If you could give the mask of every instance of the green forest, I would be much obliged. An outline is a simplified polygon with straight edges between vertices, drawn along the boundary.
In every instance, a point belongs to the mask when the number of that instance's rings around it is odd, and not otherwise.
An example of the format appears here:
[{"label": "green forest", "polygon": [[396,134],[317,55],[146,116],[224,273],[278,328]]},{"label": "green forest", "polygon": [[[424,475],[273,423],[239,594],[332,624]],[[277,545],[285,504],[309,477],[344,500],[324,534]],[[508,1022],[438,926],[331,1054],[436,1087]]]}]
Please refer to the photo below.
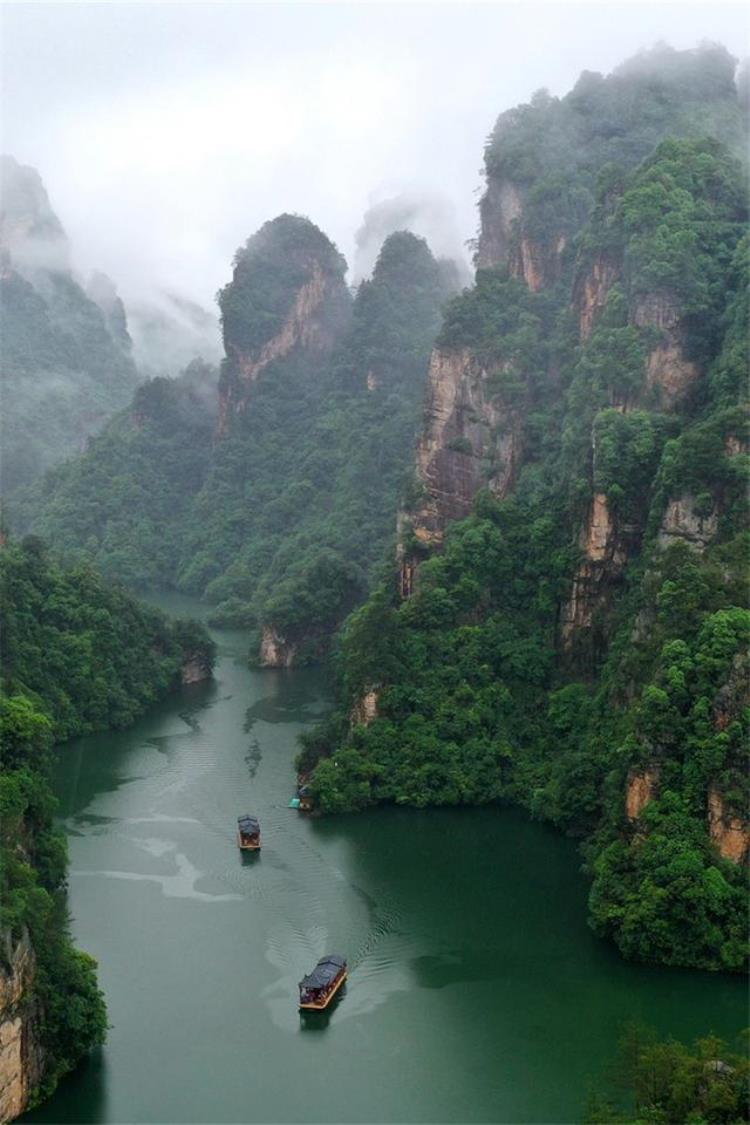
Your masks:
[{"label": "green forest", "polygon": [[[325,658],[336,630],[337,709],[304,743],[299,761],[323,813],[389,802],[422,806],[511,800],[580,838],[591,884],[590,924],[634,959],[733,971],[743,966],[744,885],[731,840],[747,801],[742,674],[748,623],[745,591],[746,537],[747,203],[742,118],[731,56],[720,47],[684,52],[661,47],[604,77],[586,73],[562,100],[543,92],[501,116],[488,141],[475,285],[452,297],[454,272],[408,231],[386,239],[371,278],[348,294],[341,254],[309,219],[286,214],[266,224],[235,255],[232,280],[218,293],[226,355],[219,374],[197,362],[178,379],[149,381],[82,456],[51,472],[10,508],[13,520],[47,538],[70,564],[88,563],[137,589],[175,587],[213,602],[213,624],[244,627],[252,657],[283,665]],[[443,437],[422,439],[440,446],[445,480],[410,471],[432,344],[455,365],[471,357],[473,389]],[[438,543],[418,525],[423,505],[470,472],[480,480],[469,518],[451,522]],[[506,496],[495,485],[510,433],[519,469]],[[396,511],[401,502],[399,560],[417,574],[410,598],[394,573]],[[121,714],[103,692],[85,704],[100,722]],[[351,721],[366,694],[378,700],[374,722]],[[508,224],[501,201],[510,190],[520,209]],[[494,419],[477,447],[477,409]]]},{"label": "green forest", "polygon": [[179,683],[183,661],[200,656],[209,670],[214,661],[214,647],[201,624],[188,620],[170,622],[164,615],[135,601],[127,592],[107,584],[91,567],[61,568],[40,540],[30,536],[20,543],[6,542],[0,552],[0,637],[3,675],[0,708],[0,928],[5,936],[2,958],[27,934],[36,957],[33,991],[23,999],[37,1027],[39,1043],[46,1057],[42,1087],[31,1094],[32,1103],[47,1096],[84,1054],[104,1040],[107,1028],[106,1004],[97,984],[95,960],[72,946],[64,895],[67,859],[66,837],[54,821],[56,802],[49,781],[54,745],[79,734],[125,727]]},{"label": "green forest", "polygon": [[708,1125],[746,1121],[750,1115],[748,1100],[749,1067],[745,1032],[737,1044],[731,1045],[712,1035],[705,1036],[690,1046],[673,1039],[659,1040],[653,1028],[631,1023],[621,1034],[618,1056],[612,1066],[608,1093],[592,1093],[584,1116],[584,1125],[683,1125],[687,1122],[704,1122]]},{"label": "green forest", "polygon": [[[716,90],[716,117],[729,148],[717,136],[666,140],[629,171],[626,164],[653,140],[654,122],[635,114],[617,152],[621,165],[601,168],[593,204],[582,208],[558,278],[532,293],[502,266],[479,270],[476,285],[448,305],[437,346],[449,352],[468,347],[491,372],[486,389],[507,412],[523,411],[524,465],[511,496],[499,500],[489,487],[478,491],[472,516],[447,528],[443,550],[432,549],[406,526],[401,551],[418,566],[414,593],[404,601],[393,572],[345,624],[337,654],[340,707],[304,744],[299,760],[323,811],[337,812],[387,801],[420,806],[512,800],[580,838],[591,883],[590,923],[632,959],[737,971],[745,965],[746,884],[743,869],[722,849],[718,822],[741,823],[747,804],[746,676],[747,461],[746,413],[748,244],[745,174],[733,153],[739,148],[730,63],[714,51],[690,59],[690,72]],[[533,176],[520,155],[585,102],[580,84],[562,103],[544,98],[502,120],[487,149],[487,177],[509,174],[522,183]],[[645,314],[666,307],[678,310],[681,369],[690,379],[679,401],[649,375],[666,346],[664,328]],[[574,320],[591,263],[613,263],[613,280],[590,334],[581,342]],[[706,115],[690,119],[682,93],[689,82],[682,64],[665,73],[676,84],[661,105],[659,132],[671,126],[665,104],[679,111],[674,132],[707,128]],[[581,536],[596,534],[593,501],[608,514],[607,558],[588,560]],[[559,172],[572,192],[588,160],[602,159],[595,137]],[[592,85],[615,100],[635,81],[627,67],[620,78]],[[350,719],[364,694],[377,696],[377,716],[367,724]],[[645,807],[628,814],[626,795],[643,783],[648,790]],[[410,505],[416,514],[429,481],[417,480]],[[584,625],[576,624],[576,605],[591,611]]]},{"label": "green forest", "polygon": [[32,482],[46,469],[81,450],[84,441],[130,400],[138,381],[123,306],[116,296],[104,308],[87,292],[69,267],[67,239],[36,171],[18,164],[11,156],[0,156],[0,184],[3,200],[3,217],[11,232],[15,223],[30,226],[20,247],[2,240],[0,282],[0,331],[2,335],[2,364],[0,368],[0,392],[3,404],[0,438],[3,452],[0,491],[5,499]]},{"label": "green forest", "polygon": [[[42,535],[70,561],[91,560],[102,574],[136,589],[173,588],[202,596],[215,606],[212,623],[254,628],[253,651],[257,651],[259,627],[269,625],[294,651],[296,664],[322,656],[344,616],[366,596],[395,532],[395,510],[409,470],[430,348],[439,327],[441,307],[456,288],[452,264],[436,262],[424,241],[406,232],[392,234],[383,245],[372,278],[361,283],[352,301],[344,282],[344,261],[327,238],[311,222],[296,216],[283,216],[264,226],[236,256],[233,279],[219,295],[227,356],[221,373],[219,396],[228,417],[227,431],[217,438],[217,375],[198,361],[175,380],[155,379],[138,388],[131,407],[92,441],[86,454],[54,470],[10,508],[14,524]],[[319,330],[330,337],[325,347],[302,346],[268,363],[252,386],[247,409],[239,356],[258,356],[283,323],[299,290],[317,271],[328,281]]]}]

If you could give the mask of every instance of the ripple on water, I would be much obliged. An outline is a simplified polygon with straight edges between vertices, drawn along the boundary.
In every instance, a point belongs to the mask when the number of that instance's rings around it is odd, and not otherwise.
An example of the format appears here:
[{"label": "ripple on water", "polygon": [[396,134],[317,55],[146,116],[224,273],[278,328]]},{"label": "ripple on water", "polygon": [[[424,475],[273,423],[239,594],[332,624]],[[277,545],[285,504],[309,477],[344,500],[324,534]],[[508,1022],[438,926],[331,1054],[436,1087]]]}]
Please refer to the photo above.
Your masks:
[{"label": "ripple on water", "polygon": [[225,901],[240,900],[243,896],[232,893],[213,893],[197,890],[197,882],[205,877],[205,873],[193,866],[185,855],[170,848],[162,856],[170,851],[174,851],[174,864],[176,871],[172,874],[162,874],[150,872],[141,872],[114,870],[74,870],[69,873],[72,878],[102,878],[110,880],[121,880],[156,883],[166,898],[182,898],[211,903]]}]

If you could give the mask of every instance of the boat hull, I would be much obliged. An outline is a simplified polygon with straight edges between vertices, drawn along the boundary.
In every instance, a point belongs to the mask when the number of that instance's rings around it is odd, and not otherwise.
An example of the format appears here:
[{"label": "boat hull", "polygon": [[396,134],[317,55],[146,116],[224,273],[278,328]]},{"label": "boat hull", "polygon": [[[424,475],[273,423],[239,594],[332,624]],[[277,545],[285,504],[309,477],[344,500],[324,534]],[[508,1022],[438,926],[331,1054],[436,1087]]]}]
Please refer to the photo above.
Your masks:
[{"label": "boat hull", "polygon": [[315,1002],[299,1003],[299,1011],[323,1011],[329,1006],[348,976],[347,972],[343,972],[329,992],[323,1000]]}]

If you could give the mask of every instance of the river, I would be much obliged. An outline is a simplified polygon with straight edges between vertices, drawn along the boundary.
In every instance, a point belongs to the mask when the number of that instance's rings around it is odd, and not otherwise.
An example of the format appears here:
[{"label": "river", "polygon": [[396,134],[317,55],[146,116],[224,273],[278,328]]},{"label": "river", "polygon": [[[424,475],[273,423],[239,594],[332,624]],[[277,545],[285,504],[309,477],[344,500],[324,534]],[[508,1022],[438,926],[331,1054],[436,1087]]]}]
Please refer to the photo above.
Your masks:
[{"label": "river", "polygon": [[[62,1083],[53,1098],[24,1121],[65,1123],[312,1122],[572,1122],[580,1119],[590,1082],[601,1079],[614,1054],[621,1022],[637,1017],[686,1039],[710,1030],[733,1037],[745,1021],[745,988],[741,979],[629,965],[586,928],[586,887],[574,842],[508,808],[418,811],[389,809],[327,820],[310,819],[290,809],[296,736],[326,710],[325,684],[319,672],[250,670],[241,634],[221,632],[215,682],[184,689],[125,732],[89,736],[61,748],[57,787],[70,849],[70,904],[76,941],[98,959],[112,1025],[106,1046]],[[332,1012],[303,1021],[297,1010],[297,981],[327,951],[345,953],[351,968],[347,990]],[[235,845],[236,816],[248,810],[261,818],[263,853],[244,862]],[[197,610],[184,600],[170,599],[168,607]]]}]

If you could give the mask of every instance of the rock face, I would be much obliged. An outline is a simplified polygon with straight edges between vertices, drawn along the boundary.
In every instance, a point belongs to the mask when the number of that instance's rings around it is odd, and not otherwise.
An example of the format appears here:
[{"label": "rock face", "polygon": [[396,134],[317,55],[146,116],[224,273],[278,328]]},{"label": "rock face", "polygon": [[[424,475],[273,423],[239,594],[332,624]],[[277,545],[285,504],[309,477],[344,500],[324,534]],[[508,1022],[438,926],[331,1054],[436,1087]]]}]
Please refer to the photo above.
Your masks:
[{"label": "rock face", "polygon": [[612,258],[602,255],[595,258],[586,271],[578,275],[573,294],[573,305],[578,314],[580,339],[584,343],[590,336],[597,318],[605,305],[612,286],[619,280],[620,272],[619,264]]},{"label": "rock face", "polygon": [[655,393],[659,408],[668,411],[674,410],[684,403],[700,376],[700,368],[685,356],[685,332],[682,323],[682,311],[675,295],[667,292],[648,294],[635,300],[631,315],[632,323],[639,327],[653,328],[659,331],[660,339],[648,356],[646,372],[646,390]]},{"label": "rock face", "polygon": [[636,545],[637,530],[628,526],[619,526],[612,514],[605,493],[594,493],[588,516],[580,532],[579,543],[583,556],[574,576],[570,598],[562,607],[560,632],[563,648],[569,651],[582,632],[590,632],[594,626],[597,613],[606,607],[617,583],[621,579],[626,563]]},{"label": "rock face", "polygon": [[[588,516],[581,530],[579,542],[585,556],[575,574],[570,598],[562,608],[560,633],[563,648],[570,652],[583,632],[590,632],[598,613],[606,608],[629,560],[640,547],[643,528],[619,525],[608,510],[606,496],[595,493]],[[630,320],[635,326],[656,330],[658,338],[648,354],[641,388],[625,401],[611,397],[610,406],[624,413],[637,406],[672,412],[684,405],[701,374],[696,364],[685,357],[685,336],[679,304],[673,294],[659,293],[637,298],[631,303]],[[698,551],[702,551],[718,530],[718,508],[702,515],[696,514],[694,498],[687,494],[669,501],[657,540],[662,547],[681,539]],[[576,284],[574,305],[578,313],[582,343],[588,338],[620,272],[616,262],[604,257],[595,260]]]},{"label": "rock face", "polygon": [[523,212],[523,203],[519,189],[508,179],[495,180],[489,179],[485,193],[480,202],[480,235],[477,248],[476,264],[478,268],[492,268],[508,262],[514,237]]},{"label": "rock face", "polygon": [[648,803],[652,800],[655,795],[659,779],[659,772],[658,767],[654,766],[641,770],[632,770],[628,776],[625,802],[626,816],[631,822],[636,820]]},{"label": "rock face", "polygon": [[211,678],[212,674],[211,667],[204,653],[193,653],[186,656],[181,668],[181,681],[183,685],[187,685],[202,682]]},{"label": "rock face", "polygon": [[2,319],[3,357],[0,374],[3,409],[0,421],[0,444],[3,450],[2,492],[6,495],[27,484],[57,462],[85,448],[88,438],[103,426],[110,415],[126,406],[138,381],[122,306],[112,293],[103,298],[106,309],[86,293],[70,267],[70,249],[63,227],[52,209],[39,174],[8,156],[0,158],[0,315]]},{"label": "rock face", "polygon": [[38,1040],[39,1014],[35,1002],[29,998],[36,970],[36,959],[27,935],[23,935],[15,944],[7,932],[3,937],[2,963],[0,967],[0,1121],[7,1122],[19,1116],[28,1106],[30,1096],[39,1084],[44,1070],[44,1055]]},{"label": "rock face", "polygon": [[361,697],[355,702],[350,714],[350,722],[354,725],[369,725],[378,715],[379,690],[375,687],[371,687],[363,693]]},{"label": "rock face", "polygon": [[400,514],[399,556],[402,592],[407,596],[411,592],[416,562],[403,541],[409,522],[416,541],[425,546],[440,546],[448,523],[467,517],[479,488],[487,487],[499,498],[506,497],[513,487],[521,459],[521,417],[518,407],[508,404],[491,384],[493,376],[502,373],[502,369],[489,370],[481,365],[470,350],[465,348],[454,351],[433,350],[428,376],[424,427],[417,444],[416,475],[421,497],[411,510]]},{"label": "rock face", "polygon": [[[282,215],[264,226],[236,256],[233,279],[220,295],[226,360],[220,381],[217,438],[225,437],[233,420],[246,410],[251,399],[253,386],[267,367],[300,351],[322,358],[330,352],[350,310],[351,301],[344,279],[345,263],[326,236],[307,220],[296,216]],[[246,338],[244,325],[259,326],[252,334],[252,343]],[[261,328],[268,322],[278,324],[269,337]],[[279,304],[285,296],[286,312],[279,316]]]},{"label": "rock face", "polygon": [[740,719],[745,708],[750,707],[750,653],[743,653],[735,657],[726,683],[721,687],[713,701],[712,711],[714,724],[717,730],[725,730],[731,723]]},{"label": "rock face", "polygon": [[68,271],[70,264],[70,250],[68,241],[60,221],[53,210],[39,173],[33,167],[20,165],[11,155],[2,155],[0,159],[0,198],[2,202],[0,213],[0,247],[21,268]]},{"label": "rock face", "polygon": [[497,179],[490,177],[480,204],[480,234],[477,245],[476,262],[477,268],[484,269],[507,266],[511,275],[524,281],[533,293],[559,280],[561,272],[562,256],[567,244],[566,236],[561,232],[554,234],[547,242],[532,238],[525,227],[523,190],[507,178]]},{"label": "rock face", "polygon": [[287,668],[293,665],[298,646],[282,637],[272,625],[263,625],[259,653],[259,663],[262,667],[277,668]]},{"label": "rock face", "polygon": [[664,513],[658,536],[659,547],[665,548],[677,541],[682,541],[697,552],[702,552],[717,533],[719,516],[717,504],[713,506],[710,512],[700,515],[695,512],[695,499],[691,494],[687,493],[678,498],[670,500]]},{"label": "rock face", "polygon": [[736,864],[741,863],[746,860],[750,851],[750,823],[739,816],[731,815],[726,809],[723,796],[716,787],[710,787],[708,795],[708,826],[711,839],[722,857]]}]

